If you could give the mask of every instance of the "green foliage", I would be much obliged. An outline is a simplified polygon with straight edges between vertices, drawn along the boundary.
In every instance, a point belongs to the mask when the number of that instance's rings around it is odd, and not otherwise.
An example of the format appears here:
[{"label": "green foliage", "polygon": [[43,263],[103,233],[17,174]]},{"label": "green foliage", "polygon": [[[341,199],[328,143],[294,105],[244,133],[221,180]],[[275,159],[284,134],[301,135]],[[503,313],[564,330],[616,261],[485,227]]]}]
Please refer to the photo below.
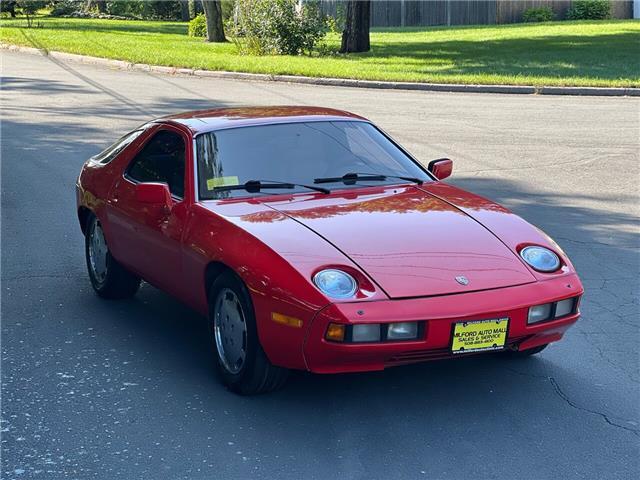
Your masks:
[{"label": "green foliage", "polygon": [[204,14],[198,14],[195,18],[190,21],[188,25],[188,35],[192,37],[206,37],[207,31],[206,18]]},{"label": "green foliage", "polygon": [[55,16],[59,16],[68,15],[82,9],[87,2],[80,0],[63,0],[61,1],[55,1],[51,2],[52,9],[49,15]]},{"label": "green foliage", "polygon": [[0,0],[0,13],[7,13],[9,14],[11,18],[15,18],[16,14],[15,10],[16,6],[16,1],[14,0]]},{"label": "green foliage", "polygon": [[325,18],[320,12],[317,2],[305,2],[300,9],[296,0],[236,0],[236,16],[230,30],[241,53],[259,55],[277,54],[294,55],[311,52],[318,41],[326,35],[328,29]]},{"label": "green foliage", "polygon": [[20,0],[16,2],[16,6],[22,14],[26,17],[27,23],[27,28],[30,28],[34,26],[33,21],[33,17],[37,12],[37,11],[46,7],[49,1],[24,0]]},{"label": "green foliage", "polygon": [[118,0],[107,2],[107,13],[114,16],[127,17],[146,19],[156,19],[177,20],[181,20],[181,4],[176,0],[164,1],[160,0],[152,1],[139,0],[135,1],[129,0]]},{"label": "green foliage", "polygon": [[524,11],[523,16],[523,21],[528,23],[533,22],[546,22],[554,20],[555,15],[551,7],[545,6],[546,7],[533,8],[529,8]]},{"label": "green foliage", "polygon": [[172,20],[181,20],[181,6],[179,1],[173,0],[158,0],[156,1],[143,1],[145,9],[143,13],[143,18],[152,18]]},{"label": "green foliage", "polygon": [[16,2],[17,8],[23,13],[21,14],[28,16],[35,15],[37,11],[46,7],[49,1],[22,0]]},{"label": "green foliage", "polygon": [[611,4],[609,0],[575,0],[567,13],[567,18],[570,20],[597,20],[610,18]]},{"label": "green foliage", "polygon": [[121,1],[111,1],[107,3],[107,12],[111,15],[125,17],[142,18],[143,8],[143,2],[139,1],[119,0]]},{"label": "green foliage", "polygon": [[226,22],[233,18],[233,15],[235,7],[235,0],[222,0],[221,3],[222,12],[223,18],[223,22]]},{"label": "green foliage", "polygon": [[336,8],[336,14],[333,16],[328,16],[326,21],[329,29],[332,33],[342,34],[345,27],[346,21],[346,10],[344,2],[338,2]]}]

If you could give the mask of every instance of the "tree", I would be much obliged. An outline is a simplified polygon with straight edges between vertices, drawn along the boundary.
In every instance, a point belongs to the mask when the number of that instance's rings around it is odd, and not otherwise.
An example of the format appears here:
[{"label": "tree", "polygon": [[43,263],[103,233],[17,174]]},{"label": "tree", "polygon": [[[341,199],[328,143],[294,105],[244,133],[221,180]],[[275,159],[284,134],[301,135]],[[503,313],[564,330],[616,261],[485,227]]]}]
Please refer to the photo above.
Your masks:
[{"label": "tree", "polygon": [[362,52],[370,51],[370,37],[369,39],[371,0],[348,0],[345,21],[345,26],[342,37],[342,41],[340,53]]},{"label": "tree", "polygon": [[7,12],[10,14],[11,18],[15,18],[16,16],[15,7],[16,9],[16,1],[14,0],[8,1],[4,1],[0,0],[0,12]]},{"label": "tree", "polygon": [[33,17],[39,9],[45,8],[48,2],[46,1],[20,0],[16,2],[17,8],[18,6],[26,17],[27,23],[27,27],[31,28],[33,24]]},{"label": "tree", "polygon": [[206,19],[207,29],[207,41],[212,42],[225,42],[226,40],[224,32],[222,10],[220,0],[202,0],[202,2]]}]

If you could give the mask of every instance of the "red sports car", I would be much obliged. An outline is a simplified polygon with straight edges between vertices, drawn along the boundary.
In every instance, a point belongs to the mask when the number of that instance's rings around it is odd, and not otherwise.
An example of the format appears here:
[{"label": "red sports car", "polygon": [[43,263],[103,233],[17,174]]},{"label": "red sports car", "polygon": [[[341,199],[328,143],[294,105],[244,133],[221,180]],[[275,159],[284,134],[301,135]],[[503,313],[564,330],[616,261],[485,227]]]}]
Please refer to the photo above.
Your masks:
[{"label": "red sports car", "polygon": [[426,169],[382,130],[358,115],[324,107],[219,108],[170,116],[142,125],[84,164],[77,185],[78,216],[86,241],[86,257],[91,285],[102,298],[121,298],[135,295],[142,278],[207,316],[221,378],[233,391],[248,395],[281,387],[290,368],[325,373],[368,371],[415,362],[504,350],[506,354],[531,355],[558,340],[577,319],[583,287],[565,252],[544,233],[495,203],[442,182],[452,171],[451,159],[432,160]]}]

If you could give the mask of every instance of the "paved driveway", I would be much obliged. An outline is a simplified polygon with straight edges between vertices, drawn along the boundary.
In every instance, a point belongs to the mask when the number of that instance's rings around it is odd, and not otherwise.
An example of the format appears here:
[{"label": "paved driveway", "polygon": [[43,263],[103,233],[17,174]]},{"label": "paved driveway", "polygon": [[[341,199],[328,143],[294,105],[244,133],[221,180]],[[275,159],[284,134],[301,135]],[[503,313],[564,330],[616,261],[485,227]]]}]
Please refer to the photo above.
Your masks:
[{"label": "paved driveway", "polygon": [[[412,479],[425,478],[619,479],[637,478],[640,434],[638,349],[639,299],[639,101],[634,99],[515,96],[382,91],[202,79],[117,71],[2,51],[2,446],[3,478],[155,479],[314,478]],[[572,257],[586,286],[582,319],[561,342],[532,360],[514,361],[491,357],[415,365],[377,373],[336,376],[294,375],[286,389],[268,396],[241,398],[225,391],[212,373],[203,323],[195,313],[148,285],[132,301],[106,302],[93,295],[85,272],[82,239],[75,216],[74,183],[82,162],[126,131],[149,118],[187,109],[243,104],[305,104],[343,108],[371,117],[423,160],[449,155],[456,162],[452,182],[503,203],[552,235]]]}]

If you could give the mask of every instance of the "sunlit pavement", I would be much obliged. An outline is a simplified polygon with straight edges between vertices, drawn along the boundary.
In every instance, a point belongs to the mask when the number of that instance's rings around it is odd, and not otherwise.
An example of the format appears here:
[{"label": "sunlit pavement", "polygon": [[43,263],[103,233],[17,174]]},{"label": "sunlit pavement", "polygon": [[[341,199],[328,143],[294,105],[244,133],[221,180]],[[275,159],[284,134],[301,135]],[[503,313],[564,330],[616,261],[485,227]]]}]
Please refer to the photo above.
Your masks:
[{"label": "sunlit pavement", "polygon": [[[639,293],[639,99],[435,93],[368,90],[165,76],[63,63],[42,57],[2,52],[2,478],[198,479],[271,478],[438,479],[442,478],[601,479],[637,478],[640,434],[638,351]],[[94,296],[85,273],[82,238],[75,214],[74,184],[82,162],[122,134],[150,118],[188,109],[247,104],[303,104],[342,108],[367,116],[391,133],[423,161],[446,156],[455,160],[453,183],[501,202],[550,234],[572,258],[586,287],[581,320],[562,341],[533,359],[513,361],[497,356],[414,365],[377,373],[335,376],[294,375],[283,392],[245,399],[229,393],[215,380],[202,319],[173,299],[146,284],[133,301],[107,302]]]}]

